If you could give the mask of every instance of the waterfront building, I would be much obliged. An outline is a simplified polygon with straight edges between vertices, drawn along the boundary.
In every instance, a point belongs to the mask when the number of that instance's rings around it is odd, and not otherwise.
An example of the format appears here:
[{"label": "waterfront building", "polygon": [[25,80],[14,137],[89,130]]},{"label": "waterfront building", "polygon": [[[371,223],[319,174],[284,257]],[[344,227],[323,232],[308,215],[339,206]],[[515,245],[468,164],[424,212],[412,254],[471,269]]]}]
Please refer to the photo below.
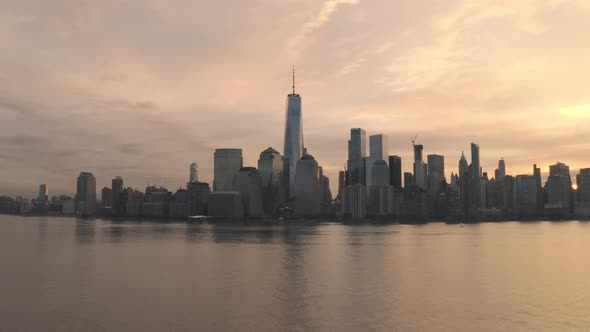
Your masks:
[{"label": "waterfront building", "polygon": [[217,220],[240,221],[243,217],[242,201],[240,197],[240,192],[235,191],[223,192],[216,192],[214,191],[209,194],[208,215]]},{"label": "waterfront building", "polygon": [[292,93],[287,96],[285,120],[284,151],[284,157],[289,161],[289,198],[292,198],[295,194],[295,185],[296,167],[298,162],[303,155],[304,151],[304,143],[302,119],[302,107],[301,96],[295,93],[295,80],[294,69],[293,72],[293,80]]},{"label": "waterfront building", "polygon": [[295,199],[296,203],[295,208],[295,214],[302,216],[315,216],[320,215],[322,199],[320,189],[320,172],[318,164],[314,157],[309,154],[304,154],[297,164],[295,187]]},{"label": "waterfront building", "polygon": [[360,128],[352,128],[350,132],[350,138],[348,142],[348,163],[347,161],[348,174],[347,185],[358,184],[366,184],[365,159],[366,161],[366,131]]},{"label": "waterfront building", "polygon": [[83,217],[95,215],[97,209],[96,192],[96,182],[95,178],[93,174],[88,172],[81,172],[77,180],[76,207],[76,214]]},{"label": "waterfront building", "polygon": [[276,214],[277,210],[282,206],[285,205],[285,196],[283,182],[283,171],[284,167],[283,163],[283,159],[279,152],[274,149],[269,147],[269,148],[261,152],[258,161],[258,169],[262,182],[263,207],[266,215],[271,215]]},{"label": "waterfront building", "polygon": [[402,188],[402,164],[401,157],[396,155],[391,155],[393,156],[389,156],[389,166],[390,174],[389,172],[390,183],[393,187],[398,189]]},{"label": "waterfront building", "polygon": [[569,170],[569,166],[559,162],[550,166],[550,172],[545,187],[547,194],[547,202],[544,206],[545,213],[550,217],[569,218],[572,212],[572,184]]},{"label": "waterfront building", "polygon": [[590,218],[590,168],[582,168],[576,177],[577,191],[576,189],[575,211],[575,217],[582,218],[586,219]]},{"label": "waterfront building", "polygon": [[461,178],[463,174],[469,172],[469,168],[468,163],[463,151],[459,162],[458,169],[458,177]]},{"label": "waterfront building", "polygon": [[514,215],[518,218],[531,219],[538,216],[538,196],[539,192],[537,188],[537,177],[534,175],[517,175],[514,181],[513,188],[513,203]]},{"label": "waterfront building", "polygon": [[230,191],[232,190],[234,174],[235,176],[243,166],[242,149],[226,148],[221,149],[216,149],[214,153],[214,170],[213,191]]},{"label": "waterfront building", "polygon": [[368,210],[370,215],[377,216],[386,216],[392,214],[393,192],[393,188],[390,184],[389,174],[390,170],[388,164],[383,160],[378,160],[373,163],[371,174],[371,182],[372,184],[370,188],[369,203]]},{"label": "waterfront building", "polygon": [[413,172],[414,170],[413,179],[413,184],[419,188],[423,190],[427,190],[427,166],[424,162],[423,157],[423,145],[417,145],[413,144],[414,152],[414,157]]},{"label": "waterfront building", "polygon": [[120,216],[125,214],[125,209],[121,207],[124,205],[122,201],[121,195],[124,189],[123,184],[123,180],[120,176],[116,176],[111,182],[112,196],[111,200],[112,204],[111,203],[113,215]]},{"label": "waterfront building", "polygon": [[44,203],[48,201],[49,194],[48,193],[48,188],[46,184],[40,184],[39,187],[39,191],[37,201],[41,203]]},{"label": "waterfront building", "polygon": [[187,193],[186,197],[187,211],[188,216],[202,216],[207,215],[208,198],[211,191],[208,183],[200,182],[188,182],[187,185]]},{"label": "waterfront building", "polygon": [[191,163],[189,170],[189,181],[187,182],[198,182],[198,167],[197,163],[193,162],[194,163]]},{"label": "waterfront building", "polygon": [[254,167],[242,167],[234,177],[233,186],[233,191],[240,193],[240,197],[243,209],[243,216],[250,218],[262,218],[264,214],[262,199],[262,179],[258,170]]},{"label": "waterfront building", "polygon": [[361,220],[366,217],[367,207],[366,200],[367,196],[366,191],[366,185],[358,183],[346,186],[344,197],[344,209],[343,213],[345,216],[354,220]]},{"label": "waterfront building", "polygon": [[473,196],[473,200],[472,204],[474,209],[478,209],[483,207],[482,199],[481,195],[482,191],[481,186],[481,179],[482,175],[480,163],[480,149],[479,145],[472,142],[471,145],[471,156],[470,173],[472,177],[473,191],[472,189]]},{"label": "waterfront building", "polygon": [[101,207],[104,208],[111,208],[112,206],[112,200],[113,196],[112,193],[112,189],[107,187],[103,187],[101,193]]},{"label": "waterfront building", "polygon": [[368,160],[366,164],[366,180],[368,189],[372,185],[371,181],[372,179],[371,175],[373,164],[377,161],[383,160],[387,163],[386,159],[388,155],[388,136],[381,134],[378,134],[369,136],[369,153]]}]

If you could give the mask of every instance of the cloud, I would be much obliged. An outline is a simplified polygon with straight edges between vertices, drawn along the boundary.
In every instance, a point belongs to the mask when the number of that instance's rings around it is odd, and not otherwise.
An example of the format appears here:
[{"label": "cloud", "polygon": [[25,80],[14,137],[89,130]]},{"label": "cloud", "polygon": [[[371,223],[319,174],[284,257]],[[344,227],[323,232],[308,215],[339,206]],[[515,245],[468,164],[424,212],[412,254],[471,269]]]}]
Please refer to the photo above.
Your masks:
[{"label": "cloud", "polygon": [[326,0],[322,5],[318,13],[308,20],[303,23],[298,33],[289,41],[287,48],[289,54],[294,55],[296,59],[298,54],[306,47],[306,40],[313,32],[329,22],[329,21],[340,5],[354,5],[358,4],[360,0]]}]

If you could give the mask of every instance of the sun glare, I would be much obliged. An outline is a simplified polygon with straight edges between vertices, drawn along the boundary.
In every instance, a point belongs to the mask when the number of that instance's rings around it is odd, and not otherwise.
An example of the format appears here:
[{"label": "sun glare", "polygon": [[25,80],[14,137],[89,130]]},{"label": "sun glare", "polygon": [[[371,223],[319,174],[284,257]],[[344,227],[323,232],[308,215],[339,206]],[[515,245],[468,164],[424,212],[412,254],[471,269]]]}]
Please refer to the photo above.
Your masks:
[{"label": "sun glare", "polygon": [[585,105],[581,105],[575,106],[562,108],[559,110],[560,114],[573,117],[590,117],[590,104],[583,104]]}]

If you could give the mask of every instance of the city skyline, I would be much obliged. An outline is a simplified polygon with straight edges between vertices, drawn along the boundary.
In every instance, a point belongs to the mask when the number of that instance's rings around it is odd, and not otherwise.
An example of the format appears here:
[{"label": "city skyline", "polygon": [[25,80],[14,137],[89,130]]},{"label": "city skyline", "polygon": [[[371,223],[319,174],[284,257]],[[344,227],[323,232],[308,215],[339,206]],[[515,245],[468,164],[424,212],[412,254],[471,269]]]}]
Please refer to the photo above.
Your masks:
[{"label": "city skyline", "polygon": [[[91,3],[74,5],[57,1],[50,6],[34,3],[3,3],[0,33],[7,45],[0,57],[0,75],[12,84],[0,88],[0,161],[4,172],[0,182],[3,194],[35,196],[40,183],[46,183],[52,192],[72,193],[80,170],[94,173],[98,187],[120,174],[129,186],[143,188],[148,183],[174,188],[185,185],[188,165],[195,160],[199,165],[199,179],[212,184],[214,148],[242,148],[245,166],[256,166],[260,151],[270,147],[282,152],[285,96],[290,92],[291,64],[297,66],[297,93],[301,93],[306,146],[322,165],[336,193],[338,173],[346,156],[350,128],[364,128],[367,135],[382,134],[389,136],[389,154],[402,156],[403,173],[413,170],[411,138],[419,132],[418,143],[424,145],[424,155],[439,154],[446,158],[445,177],[454,171],[462,150],[469,151],[472,140],[481,146],[481,167],[491,175],[501,157],[506,160],[507,174],[531,174],[531,164],[540,165],[545,178],[550,166],[558,161],[568,163],[574,176],[590,163],[588,154],[590,105],[584,84],[589,67],[580,56],[590,50],[580,37],[590,30],[584,19],[590,8],[582,1],[521,2],[510,6],[484,2],[459,2],[404,4],[396,2],[374,4],[352,1],[302,2],[297,6],[264,2],[234,5],[248,14],[235,20],[231,11],[185,2],[142,4]],[[214,11],[219,22],[208,21],[203,7]],[[112,28],[102,25],[101,15],[111,17]],[[139,22],[152,28],[143,32],[134,28]]]}]

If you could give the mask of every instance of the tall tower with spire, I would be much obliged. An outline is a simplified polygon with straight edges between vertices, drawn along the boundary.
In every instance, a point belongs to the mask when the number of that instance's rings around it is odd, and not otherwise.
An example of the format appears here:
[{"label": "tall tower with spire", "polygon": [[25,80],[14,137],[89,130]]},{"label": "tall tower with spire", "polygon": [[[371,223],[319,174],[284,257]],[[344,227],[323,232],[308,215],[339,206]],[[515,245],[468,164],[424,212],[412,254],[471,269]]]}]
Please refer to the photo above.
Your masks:
[{"label": "tall tower with spire", "polygon": [[303,131],[302,122],[302,116],[301,99],[300,95],[295,93],[295,69],[293,65],[293,70],[292,93],[288,95],[286,105],[285,127],[284,148],[284,157],[288,159],[289,165],[289,197],[294,197],[296,164],[298,160],[302,157],[304,149]]}]

